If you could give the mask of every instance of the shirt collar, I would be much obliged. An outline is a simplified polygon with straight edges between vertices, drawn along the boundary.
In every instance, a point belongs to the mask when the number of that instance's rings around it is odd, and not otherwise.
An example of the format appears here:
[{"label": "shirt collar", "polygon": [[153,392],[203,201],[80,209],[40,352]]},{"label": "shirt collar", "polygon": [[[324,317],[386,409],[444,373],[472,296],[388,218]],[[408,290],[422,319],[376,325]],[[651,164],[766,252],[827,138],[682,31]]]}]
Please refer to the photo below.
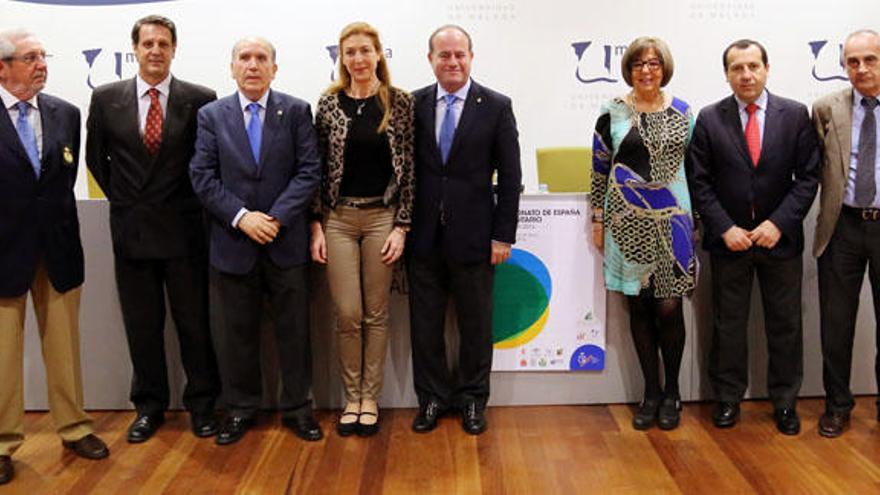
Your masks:
[{"label": "shirt collar", "polygon": [[[453,93],[459,100],[464,101],[466,100],[469,90],[471,86],[471,79],[469,78],[467,82],[458,90]],[[448,93],[438,82],[437,87],[437,100],[443,99]]]},{"label": "shirt collar", "polygon": [[[854,86],[853,88],[853,102],[854,108],[861,108],[862,106],[862,100],[866,97],[860,93]],[[880,96],[878,96],[874,98],[880,98]]]},{"label": "shirt collar", "polygon": [[[9,92],[6,88],[0,85],[0,98],[4,107],[8,110],[13,108],[20,100]],[[38,109],[38,100],[37,95],[35,95],[27,101],[33,108]]]},{"label": "shirt collar", "polygon": [[154,87],[163,95],[168,96],[170,89],[171,73],[167,77],[159,83],[153,86],[149,84],[141,78],[140,73],[136,77],[137,93],[138,97],[144,96],[149,89]]},{"label": "shirt collar", "polygon": [[[240,105],[242,112],[247,112],[247,107],[249,104],[255,102],[247,98],[240,90],[237,92]],[[262,109],[267,109],[267,104],[268,98],[271,88],[262,95],[260,99],[256,101]]]},{"label": "shirt collar", "polygon": [[[768,93],[766,89],[764,89],[759,97],[754,102],[757,106],[759,110],[763,110],[766,111],[768,99]],[[734,94],[734,97],[737,103],[740,112],[744,112],[748,104],[741,100],[738,96]]]}]

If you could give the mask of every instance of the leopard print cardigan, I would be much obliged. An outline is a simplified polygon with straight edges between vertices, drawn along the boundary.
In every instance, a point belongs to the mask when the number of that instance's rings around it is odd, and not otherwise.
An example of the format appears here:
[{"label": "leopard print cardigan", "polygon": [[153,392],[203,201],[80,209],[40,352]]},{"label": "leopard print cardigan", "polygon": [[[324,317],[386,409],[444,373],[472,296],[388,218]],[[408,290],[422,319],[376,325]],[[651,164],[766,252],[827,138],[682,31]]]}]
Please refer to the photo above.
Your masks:
[{"label": "leopard print cardigan", "polygon": [[[391,115],[387,133],[390,148],[393,174],[383,196],[383,202],[387,205],[396,204],[395,225],[411,225],[414,196],[414,99],[409,93],[391,86],[389,95],[391,102]],[[340,105],[338,94],[324,94],[319,100],[316,112],[315,121],[322,158],[322,174],[321,189],[312,205],[312,218],[317,219],[323,218],[325,213],[336,206],[339,196],[339,191],[344,171],[344,153],[347,134],[351,123]]]}]

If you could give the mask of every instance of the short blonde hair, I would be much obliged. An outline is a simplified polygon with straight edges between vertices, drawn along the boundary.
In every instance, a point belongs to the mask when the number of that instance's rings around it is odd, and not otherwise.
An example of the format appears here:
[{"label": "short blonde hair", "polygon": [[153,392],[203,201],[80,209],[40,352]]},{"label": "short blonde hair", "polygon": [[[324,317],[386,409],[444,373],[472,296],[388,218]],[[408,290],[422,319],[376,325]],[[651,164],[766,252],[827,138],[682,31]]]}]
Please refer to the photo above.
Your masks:
[{"label": "short blonde hair", "polygon": [[655,37],[640,37],[632,41],[625,52],[621,61],[621,73],[626,83],[631,87],[633,86],[632,77],[632,65],[647,49],[653,49],[661,63],[663,72],[663,76],[660,86],[663,87],[667,85],[671,79],[674,71],[674,61],[668,46],[663,40]]}]

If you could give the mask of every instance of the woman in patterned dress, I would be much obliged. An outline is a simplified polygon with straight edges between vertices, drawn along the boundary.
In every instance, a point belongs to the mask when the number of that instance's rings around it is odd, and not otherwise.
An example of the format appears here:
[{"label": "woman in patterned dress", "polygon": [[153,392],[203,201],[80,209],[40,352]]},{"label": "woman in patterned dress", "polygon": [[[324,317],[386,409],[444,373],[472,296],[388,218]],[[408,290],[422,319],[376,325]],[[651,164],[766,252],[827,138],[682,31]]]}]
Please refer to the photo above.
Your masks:
[{"label": "woman in patterned dress", "polygon": [[358,21],[345,27],[340,34],[338,78],[319,100],[316,115],[316,126],[323,158],[322,185],[314,207],[315,219],[311,225],[311,251],[313,260],[327,265],[327,278],[337,317],[337,348],[346,404],[337,424],[337,432],[344,437],[356,433],[364,437],[378,432],[378,398],[381,391],[386,356],[389,313],[388,307],[393,265],[402,255],[411,220],[414,181],[413,176],[413,97],[391,85],[387,63],[377,31],[368,24]]},{"label": "woman in patterned dress", "polygon": [[[662,429],[672,429],[678,426],[681,408],[678,381],[685,340],[682,298],[694,289],[696,265],[691,208],[683,162],[693,125],[693,117],[688,104],[662,91],[673,75],[673,60],[667,45],[658,38],[642,37],[631,42],[623,57],[620,71],[632,91],[603,105],[594,133],[592,188],[593,207],[592,234],[594,244],[604,252],[604,275],[607,289],[625,294],[629,303],[631,333],[645,381],[644,397],[633,418],[633,428],[646,430],[656,422]],[[661,386],[660,355],[662,359],[665,378]]]}]

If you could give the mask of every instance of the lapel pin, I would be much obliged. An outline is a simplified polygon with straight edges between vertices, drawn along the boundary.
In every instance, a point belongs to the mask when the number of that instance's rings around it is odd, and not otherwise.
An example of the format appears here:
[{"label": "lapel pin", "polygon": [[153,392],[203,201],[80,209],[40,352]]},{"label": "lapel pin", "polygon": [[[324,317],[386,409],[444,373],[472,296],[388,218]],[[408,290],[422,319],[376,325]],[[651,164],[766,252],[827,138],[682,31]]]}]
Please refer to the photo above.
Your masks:
[{"label": "lapel pin", "polygon": [[63,158],[64,162],[68,165],[72,165],[74,160],[73,154],[71,149],[67,146],[66,145],[63,149],[62,154],[63,152]]},{"label": "lapel pin", "polygon": [[477,103],[481,103],[482,102],[482,98],[481,97],[477,97],[476,100]]},{"label": "lapel pin", "polygon": [[277,116],[281,117],[283,115],[283,111],[280,109],[278,110],[277,111]]}]

